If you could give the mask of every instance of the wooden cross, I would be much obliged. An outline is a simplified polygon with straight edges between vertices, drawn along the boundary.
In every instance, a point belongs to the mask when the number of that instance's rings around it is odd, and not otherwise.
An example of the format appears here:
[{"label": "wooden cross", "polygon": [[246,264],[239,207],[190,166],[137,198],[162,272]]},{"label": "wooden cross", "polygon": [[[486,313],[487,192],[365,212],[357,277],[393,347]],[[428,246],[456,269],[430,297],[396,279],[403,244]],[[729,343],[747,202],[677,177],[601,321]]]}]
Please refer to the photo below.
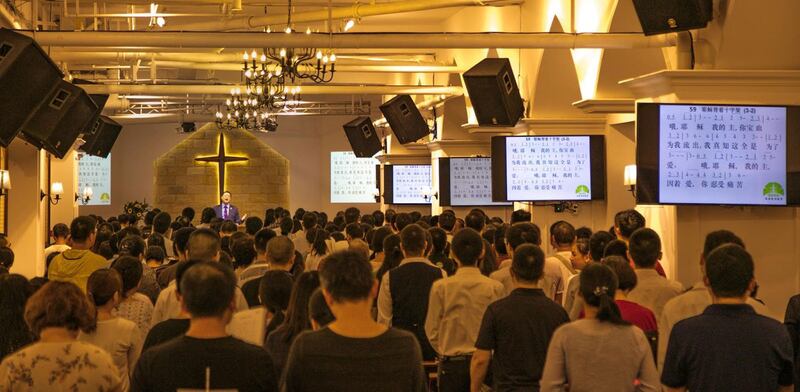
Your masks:
[{"label": "wooden cross", "polygon": [[225,189],[225,168],[227,163],[247,161],[250,159],[246,157],[226,155],[225,149],[224,136],[223,132],[220,130],[219,139],[218,155],[211,156],[207,156],[195,158],[195,161],[216,164],[218,165],[219,182],[218,186],[219,186],[218,196],[221,196]]}]

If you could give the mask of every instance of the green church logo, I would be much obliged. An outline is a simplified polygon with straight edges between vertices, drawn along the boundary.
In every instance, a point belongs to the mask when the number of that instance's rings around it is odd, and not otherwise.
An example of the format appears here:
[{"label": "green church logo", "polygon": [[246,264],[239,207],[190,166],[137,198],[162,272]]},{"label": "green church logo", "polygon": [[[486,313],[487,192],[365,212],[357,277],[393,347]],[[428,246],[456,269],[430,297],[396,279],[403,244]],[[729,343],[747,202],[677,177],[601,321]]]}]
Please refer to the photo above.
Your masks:
[{"label": "green church logo", "polygon": [[575,190],[576,195],[586,195],[590,193],[590,190],[588,186],[584,185],[580,185],[576,188],[576,192]]},{"label": "green church logo", "polygon": [[780,183],[776,182],[768,182],[764,187],[762,192],[764,196],[769,197],[781,197],[785,196],[785,192],[783,187]]}]

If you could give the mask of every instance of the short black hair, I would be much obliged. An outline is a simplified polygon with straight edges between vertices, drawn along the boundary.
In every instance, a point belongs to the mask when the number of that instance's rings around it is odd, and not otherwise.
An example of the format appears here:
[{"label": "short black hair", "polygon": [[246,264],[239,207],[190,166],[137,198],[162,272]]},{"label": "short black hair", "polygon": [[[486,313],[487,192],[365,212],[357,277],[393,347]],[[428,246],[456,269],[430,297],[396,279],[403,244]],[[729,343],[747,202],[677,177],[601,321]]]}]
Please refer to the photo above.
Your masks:
[{"label": "short black hair", "polygon": [[267,245],[269,241],[273,238],[277,236],[274,230],[267,228],[263,228],[254,235],[254,246],[257,252],[262,254],[266,253]]},{"label": "short black hair", "polygon": [[364,239],[364,231],[362,227],[359,223],[349,223],[345,228],[345,233],[352,239]]},{"label": "short black hair", "polygon": [[310,212],[306,212],[302,217],[302,225],[304,230],[309,230],[317,225],[318,221],[318,217],[316,213]]},{"label": "short black hair", "polygon": [[247,236],[247,237],[233,241],[231,245],[231,254],[235,262],[236,267],[245,267],[250,265],[257,256],[254,244],[254,241],[252,237]]},{"label": "short black hair", "polygon": [[375,229],[370,242],[370,246],[373,252],[384,252],[383,246],[383,242],[385,238],[392,234],[392,230],[388,227],[384,226],[381,226]]},{"label": "short black hair", "polygon": [[561,245],[572,244],[575,240],[576,236],[575,229],[573,225],[567,222],[562,220],[563,221],[558,221],[552,224],[550,228],[550,234],[554,241],[557,245]]},{"label": "short black hair", "polygon": [[590,255],[593,261],[600,261],[604,256],[605,251],[607,244],[613,240],[613,238],[611,234],[605,231],[599,231],[592,234],[589,240]]},{"label": "short black hair", "polygon": [[12,249],[8,247],[0,247],[0,264],[10,270],[14,263],[15,257],[14,253]]},{"label": "short black hair", "polygon": [[618,212],[615,216],[614,221],[615,228],[618,228],[620,233],[623,238],[630,238],[634,232],[646,226],[646,221],[644,215],[633,209],[629,209]]},{"label": "short black hair", "polygon": [[62,223],[57,223],[59,224],[54,225],[52,229],[52,234],[54,238],[66,238],[68,237],[70,233],[69,228],[66,224]]},{"label": "short black hair", "polygon": [[289,217],[285,217],[280,220],[280,225],[281,234],[285,236],[286,236],[292,233],[294,226],[294,221]]},{"label": "short black hair", "polygon": [[375,227],[376,226],[383,226],[385,222],[385,215],[381,210],[377,210],[372,213],[374,220]]},{"label": "short black hair", "polygon": [[197,229],[190,234],[187,246],[187,250],[190,258],[205,261],[211,261],[221,250],[221,243],[219,235],[213,230],[205,228]]},{"label": "short black hair", "polygon": [[658,260],[661,252],[661,241],[659,236],[654,230],[647,228],[641,228],[633,233],[630,238],[628,251],[636,266],[642,268],[652,268]]},{"label": "short black hair", "polygon": [[512,250],[516,250],[517,247],[525,243],[528,243],[539,246],[541,245],[541,233],[538,226],[529,222],[520,222],[511,225],[506,232],[506,242],[510,245]]},{"label": "short black hair", "polygon": [[246,218],[244,222],[245,228],[245,232],[251,236],[256,234],[263,226],[263,222],[261,218],[255,216],[251,216]]},{"label": "short black hair", "polygon": [[475,230],[471,228],[464,228],[456,233],[452,240],[452,247],[454,255],[463,266],[475,266],[478,262],[482,255],[484,250],[484,241],[480,234]]},{"label": "short black hair", "polygon": [[143,267],[141,262],[137,258],[130,256],[120,256],[111,264],[111,268],[116,270],[120,275],[122,279],[122,293],[123,295],[132,289],[138,286],[143,274]]},{"label": "short black hair", "polygon": [[[607,257],[616,255],[627,258],[628,246],[623,240],[615,239],[608,242],[605,247],[603,253],[603,257]],[[600,261],[599,259],[595,261]]]},{"label": "short black hair", "polygon": [[734,233],[728,230],[719,230],[708,233],[705,239],[703,252],[703,256],[706,257],[715,249],[725,244],[735,244],[746,249],[743,240]]},{"label": "short black hair", "polygon": [[444,229],[437,227],[433,227],[427,230],[430,234],[433,248],[433,254],[443,254],[447,251],[448,239],[447,234]]},{"label": "short black hair", "polygon": [[505,224],[500,224],[502,225],[497,226],[493,234],[494,234],[492,243],[496,252],[501,255],[507,255],[508,253],[505,242],[505,236],[509,225]]},{"label": "short black hair", "polygon": [[230,220],[224,220],[220,227],[220,231],[223,233],[233,233],[237,231],[238,229],[236,223]]},{"label": "short black hair", "polygon": [[236,286],[236,277],[231,269],[215,262],[203,262],[189,268],[182,276],[180,284],[184,307],[193,318],[202,317],[220,317],[229,309],[234,297]]},{"label": "short black hair", "polygon": [[527,243],[518,246],[514,252],[510,273],[519,280],[530,282],[535,282],[542,279],[545,260],[545,255],[541,248],[536,245]]},{"label": "short black hair", "polygon": [[267,308],[272,313],[276,313],[287,309],[293,285],[293,280],[291,274],[284,271],[276,270],[266,271],[260,279],[259,284],[259,302]]},{"label": "short black hair", "polygon": [[140,236],[136,235],[128,235],[120,241],[119,250],[120,254],[124,254],[135,257],[140,258],[144,253],[146,248],[146,244],[144,240]]},{"label": "short black hair", "polygon": [[70,228],[71,239],[75,242],[82,243],[86,242],[89,238],[95,231],[96,227],[96,220],[88,216],[79,216],[74,219],[71,223]]},{"label": "short black hair", "polygon": [[360,222],[361,220],[362,225],[368,225],[371,227],[375,226],[375,221],[374,217],[370,214],[366,214],[366,215],[361,216]]},{"label": "short black hair", "polygon": [[400,232],[407,226],[413,222],[411,215],[407,213],[398,213],[394,219],[394,225],[397,231]]},{"label": "short black hair", "polygon": [[213,219],[217,217],[216,213],[213,208],[209,207],[205,207],[201,212],[201,224],[206,224],[210,223]]},{"label": "short black hair", "polygon": [[455,226],[456,222],[456,217],[453,213],[444,212],[439,216],[438,223],[439,227],[447,231],[452,231]]},{"label": "short black hair", "polygon": [[198,260],[186,260],[188,261],[183,261],[176,264],[175,273],[176,291],[179,295],[181,292],[181,287],[180,283],[183,275],[188,269],[197,264],[202,262]]},{"label": "short black hair", "polygon": [[345,223],[347,224],[354,223],[358,222],[359,219],[361,214],[359,209],[355,207],[350,207],[345,210],[344,215]]},{"label": "short black hair", "polygon": [[618,281],[618,289],[625,291],[634,289],[636,287],[638,280],[636,273],[630,265],[630,263],[625,257],[614,255],[606,257],[602,260],[602,263],[608,266],[616,274]]},{"label": "short black hair", "polygon": [[336,319],[326,302],[322,293],[321,289],[317,288],[312,294],[309,300],[308,309],[309,307],[308,313],[310,318],[317,323],[321,327],[325,327]]},{"label": "short black hair", "polygon": [[163,235],[169,230],[172,219],[170,214],[166,212],[159,212],[153,219],[153,231]]},{"label": "short black hair", "polygon": [[480,232],[484,229],[486,222],[486,216],[479,210],[474,210],[467,215],[464,220],[466,227],[471,228],[479,232]]},{"label": "short black hair", "polygon": [[194,219],[195,215],[195,211],[193,208],[189,207],[185,207],[182,211],[180,215],[184,217],[190,222]]},{"label": "short black hair", "polygon": [[710,253],[707,258],[705,268],[707,277],[713,293],[716,297],[725,298],[735,298],[744,296],[749,288],[750,283],[754,278],[754,263],[752,257],[745,249],[738,245],[734,244],[726,244],[717,248]]},{"label": "short black hair", "polygon": [[340,302],[365,300],[370,297],[375,281],[371,266],[362,252],[347,250],[336,252],[326,257],[320,271],[321,286],[331,295],[334,301]]},{"label": "short black hair", "polygon": [[413,255],[422,255],[426,248],[427,234],[423,228],[416,224],[410,224],[403,229],[400,233],[402,247],[406,253]]},{"label": "short black hair", "polygon": [[178,230],[173,233],[173,246],[177,252],[182,254],[186,251],[190,235],[197,229],[190,227],[186,227]]},{"label": "short black hair", "polygon": [[576,237],[580,239],[581,238],[590,239],[593,233],[591,229],[585,226],[581,226],[583,227],[577,228],[575,229],[575,233]]},{"label": "short black hair", "polygon": [[523,222],[531,222],[532,220],[532,216],[531,212],[524,210],[520,209],[514,211],[511,216],[511,224],[513,225],[514,223]]},{"label": "short black hair", "polygon": [[145,253],[145,260],[155,260],[159,262],[163,262],[166,257],[166,255],[163,248],[159,246],[148,246]]}]

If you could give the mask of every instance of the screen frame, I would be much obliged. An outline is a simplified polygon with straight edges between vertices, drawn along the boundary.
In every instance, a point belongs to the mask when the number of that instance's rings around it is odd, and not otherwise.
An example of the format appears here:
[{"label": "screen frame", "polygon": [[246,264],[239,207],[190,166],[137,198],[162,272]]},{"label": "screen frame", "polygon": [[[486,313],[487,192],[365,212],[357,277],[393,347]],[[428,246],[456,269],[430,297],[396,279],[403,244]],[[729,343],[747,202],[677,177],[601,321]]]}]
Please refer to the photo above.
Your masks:
[{"label": "screen frame", "polygon": [[[636,198],[636,203],[644,205],[703,206],[754,207],[794,207],[800,205],[800,154],[790,154],[790,145],[800,145],[800,106],[789,105],[715,103],[662,103],[638,102],[636,106],[636,167],[637,171]],[[786,108],[786,190],[787,196],[785,205],[771,204],[755,204],[743,203],[739,204],[711,203],[664,203],[660,202],[659,168],[660,164],[660,150],[659,146],[660,130],[660,106],[714,106],[737,107],[759,107]]]},{"label": "screen frame", "polygon": [[[439,202],[440,206],[455,207],[483,207],[490,208],[492,207],[505,208],[513,206],[513,202],[509,202],[503,201],[502,204],[452,204],[452,196],[450,187],[451,183],[450,168],[451,159],[487,159],[491,164],[491,157],[485,156],[466,157],[460,156],[455,156],[453,157],[446,157],[438,158],[439,172]],[[490,183],[493,187],[494,180],[491,178]],[[490,167],[490,174],[493,178],[492,172]],[[493,198],[493,190],[492,192],[492,200]]]},{"label": "screen frame", "polygon": [[[585,202],[606,200],[606,158],[605,135],[579,134],[561,134],[559,135],[531,135],[495,136],[491,137],[492,181],[492,199],[496,202],[517,202],[521,203],[540,202]],[[563,199],[559,200],[547,199],[531,199],[509,200],[507,192],[506,147],[506,139],[515,137],[536,138],[569,137],[589,137],[590,143],[590,155],[589,160],[591,180],[591,199]]]},{"label": "screen frame", "polygon": [[393,185],[394,177],[394,167],[417,166],[426,166],[430,168],[431,184],[433,183],[433,169],[431,164],[384,164],[383,177],[383,195],[385,204],[397,205],[420,206],[432,206],[432,201],[425,203],[398,203],[394,201]]}]

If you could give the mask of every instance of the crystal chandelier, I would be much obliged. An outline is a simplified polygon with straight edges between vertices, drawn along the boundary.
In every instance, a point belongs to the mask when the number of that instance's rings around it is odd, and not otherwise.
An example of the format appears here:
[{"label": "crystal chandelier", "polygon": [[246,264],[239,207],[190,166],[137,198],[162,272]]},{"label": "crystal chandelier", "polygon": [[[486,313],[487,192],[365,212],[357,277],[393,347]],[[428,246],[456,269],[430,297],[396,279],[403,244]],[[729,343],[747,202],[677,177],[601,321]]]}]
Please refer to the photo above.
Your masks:
[{"label": "crystal chandelier", "polygon": [[293,109],[299,102],[300,87],[291,87],[285,86],[280,93],[271,90],[266,92],[257,88],[246,87],[244,91],[239,87],[231,89],[231,96],[225,101],[226,115],[217,110],[215,120],[219,128],[242,128],[247,130],[264,132],[273,131],[277,128],[276,113]]}]

